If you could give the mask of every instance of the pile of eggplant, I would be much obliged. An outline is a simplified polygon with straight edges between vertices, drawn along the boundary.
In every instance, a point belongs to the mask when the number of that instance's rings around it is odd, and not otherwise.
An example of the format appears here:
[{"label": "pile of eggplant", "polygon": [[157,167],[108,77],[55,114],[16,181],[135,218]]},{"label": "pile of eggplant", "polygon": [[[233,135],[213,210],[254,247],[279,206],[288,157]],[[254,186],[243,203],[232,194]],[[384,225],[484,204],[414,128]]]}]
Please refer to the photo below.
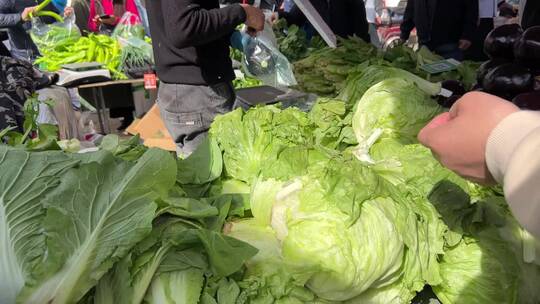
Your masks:
[{"label": "pile of eggplant", "polygon": [[484,44],[484,52],[489,56],[490,60],[482,64],[479,69],[477,75],[477,85],[475,90],[482,91],[492,94],[511,101],[521,108],[531,110],[540,110],[540,88],[538,79],[540,75],[540,26],[531,27],[525,31],[517,24],[508,24],[496,28],[489,33]]}]

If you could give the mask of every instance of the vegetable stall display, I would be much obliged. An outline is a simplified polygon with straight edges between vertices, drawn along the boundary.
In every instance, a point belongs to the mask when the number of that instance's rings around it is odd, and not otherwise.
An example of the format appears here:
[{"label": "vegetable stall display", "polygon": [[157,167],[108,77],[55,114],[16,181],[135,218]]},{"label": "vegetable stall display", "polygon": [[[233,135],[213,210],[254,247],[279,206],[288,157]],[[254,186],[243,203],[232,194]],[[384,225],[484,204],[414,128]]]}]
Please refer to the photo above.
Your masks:
[{"label": "vegetable stall display", "polygon": [[[137,136],[125,141],[113,135],[104,137],[97,152],[79,154],[73,142],[56,142],[47,130],[26,122],[24,134],[39,133],[35,141],[6,131],[1,135],[18,138],[0,146],[0,294],[0,303],[161,304],[258,304],[262,303],[361,304],[417,303],[414,298],[425,289],[432,290],[443,304],[479,303],[540,303],[540,246],[514,219],[498,187],[483,187],[470,183],[443,167],[415,138],[422,127],[449,105],[448,100],[434,100],[443,87],[452,90],[457,97],[475,83],[475,63],[463,63],[458,70],[428,77],[418,66],[440,59],[425,49],[415,51],[399,46],[383,54],[357,38],[342,41],[337,49],[325,48],[305,54],[294,64],[301,89],[327,96],[316,101],[309,112],[277,104],[236,110],[216,118],[200,148],[186,159],[177,159],[171,153],[142,146]],[[67,63],[98,59],[113,71],[124,72],[133,67],[148,65],[148,50],[131,46],[129,52],[120,52],[118,39],[92,34],[88,38],[69,39],[44,52],[38,63],[53,70]],[[524,67],[495,57],[481,68],[480,82],[490,91],[492,81],[499,86],[509,86],[501,79]],[[514,45],[528,50],[515,55],[516,61],[533,53],[535,34],[525,32]],[[517,89],[503,91],[512,94],[531,89],[533,72],[528,70]],[[258,85],[258,80],[247,78],[235,81],[236,88]],[[306,51],[291,35],[290,50]],[[535,96],[521,96],[521,103],[530,105]],[[36,113],[28,112],[30,122]]]},{"label": "vegetable stall display", "polygon": [[102,63],[111,73],[113,77],[122,79],[126,76],[119,71],[121,51],[121,48],[117,40],[106,35],[96,34],[91,34],[87,37],[81,37],[78,39],[71,39],[62,41],[51,48],[40,50],[42,56],[38,58],[35,62],[42,69],[53,72],[61,69],[62,65],[74,63],[91,62],[95,62]]}]

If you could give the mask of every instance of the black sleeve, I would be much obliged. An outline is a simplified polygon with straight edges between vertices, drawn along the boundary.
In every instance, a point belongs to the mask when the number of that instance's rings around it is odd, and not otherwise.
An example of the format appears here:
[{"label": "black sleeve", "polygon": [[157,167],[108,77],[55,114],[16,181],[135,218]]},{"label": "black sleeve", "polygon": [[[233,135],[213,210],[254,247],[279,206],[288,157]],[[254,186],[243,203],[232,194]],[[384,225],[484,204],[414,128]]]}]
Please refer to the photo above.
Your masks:
[{"label": "black sleeve", "polygon": [[400,38],[405,41],[409,39],[410,33],[414,28],[415,26],[414,18],[414,14],[415,0],[408,0],[405,11],[402,23],[400,27],[401,33]]},{"label": "black sleeve", "polygon": [[246,16],[244,9],[239,5],[232,5],[219,9],[219,8],[208,10],[204,9],[194,0],[163,0],[162,10],[162,15],[164,19],[165,35],[177,48],[183,48],[196,46],[205,44],[231,34],[239,24],[245,22]]},{"label": "black sleeve", "polygon": [[296,25],[300,27],[304,25],[307,21],[307,19],[301,10],[295,5],[294,5],[289,12],[281,11],[280,9],[279,14],[279,16],[287,21],[288,25]]},{"label": "black sleeve", "polygon": [[365,3],[364,5],[364,0],[353,0],[352,5],[352,12],[355,12],[355,16],[353,24],[354,28],[354,34],[358,37],[369,43],[371,41],[369,33],[369,26],[367,21]]},{"label": "black sleeve", "polygon": [[461,38],[466,40],[473,41],[473,37],[474,37],[477,30],[479,17],[479,0],[465,0],[464,3],[464,20],[462,37]]}]

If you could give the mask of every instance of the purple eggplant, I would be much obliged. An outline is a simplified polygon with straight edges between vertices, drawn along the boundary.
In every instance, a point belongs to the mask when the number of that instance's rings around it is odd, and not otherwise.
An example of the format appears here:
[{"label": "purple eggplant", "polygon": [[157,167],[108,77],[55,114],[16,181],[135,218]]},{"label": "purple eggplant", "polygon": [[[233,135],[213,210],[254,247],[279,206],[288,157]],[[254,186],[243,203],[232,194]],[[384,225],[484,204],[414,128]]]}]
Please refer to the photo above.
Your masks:
[{"label": "purple eggplant", "polygon": [[534,92],[530,92],[521,94],[516,96],[512,101],[515,105],[524,110],[536,110],[536,111],[540,110],[540,92],[536,91]]},{"label": "purple eggplant", "polygon": [[454,93],[452,94],[454,95],[464,95],[466,92],[464,85],[460,81],[454,80],[446,80],[442,82],[442,88],[446,89]]},{"label": "purple eggplant", "polygon": [[437,101],[439,105],[446,108],[450,108],[459,98],[466,93],[466,90],[464,86],[460,81],[454,80],[446,80],[442,82],[442,88],[443,88],[452,92],[452,95],[449,97],[445,97],[441,95],[437,96]]},{"label": "purple eggplant", "polygon": [[454,103],[462,97],[462,95],[452,95],[452,96],[442,99],[438,99],[437,101],[440,106],[444,108],[448,108],[448,109],[452,107]]},{"label": "purple eggplant", "polygon": [[485,54],[492,58],[503,58],[512,61],[514,58],[514,45],[517,40],[521,37],[523,33],[523,29],[517,24],[507,24],[498,27],[492,30],[488,35],[485,40],[484,45],[484,50]]},{"label": "purple eggplant", "polygon": [[483,82],[483,80],[489,71],[503,64],[508,63],[509,63],[508,60],[501,58],[494,58],[483,63],[479,68],[477,72],[477,84],[481,86]]},{"label": "purple eggplant", "polygon": [[531,69],[536,72],[540,72],[540,26],[533,26],[526,30],[523,34],[520,39],[517,40],[514,46],[514,52],[516,59],[518,63]]},{"label": "purple eggplant", "polygon": [[516,96],[520,94],[532,91],[534,88],[534,78],[529,69],[528,69],[516,64],[511,63],[507,64],[504,64],[495,68],[488,72],[483,81],[483,87],[485,92],[495,95],[508,100],[512,100]]}]

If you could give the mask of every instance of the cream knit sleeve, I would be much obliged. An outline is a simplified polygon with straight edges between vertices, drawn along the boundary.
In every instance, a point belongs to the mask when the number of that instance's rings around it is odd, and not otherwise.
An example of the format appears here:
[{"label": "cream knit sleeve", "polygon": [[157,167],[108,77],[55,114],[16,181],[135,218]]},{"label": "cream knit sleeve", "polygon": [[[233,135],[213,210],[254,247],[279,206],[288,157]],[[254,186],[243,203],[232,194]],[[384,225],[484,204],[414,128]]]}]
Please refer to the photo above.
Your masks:
[{"label": "cream knit sleeve", "polygon": [[524,228],[540,239],[540,112],[522,111],[510,115],[501,122],[492,132],[488,140],[486,151],[486,159],[489,170],[497,181],[503,185],[506,199],[514,215]]}]

